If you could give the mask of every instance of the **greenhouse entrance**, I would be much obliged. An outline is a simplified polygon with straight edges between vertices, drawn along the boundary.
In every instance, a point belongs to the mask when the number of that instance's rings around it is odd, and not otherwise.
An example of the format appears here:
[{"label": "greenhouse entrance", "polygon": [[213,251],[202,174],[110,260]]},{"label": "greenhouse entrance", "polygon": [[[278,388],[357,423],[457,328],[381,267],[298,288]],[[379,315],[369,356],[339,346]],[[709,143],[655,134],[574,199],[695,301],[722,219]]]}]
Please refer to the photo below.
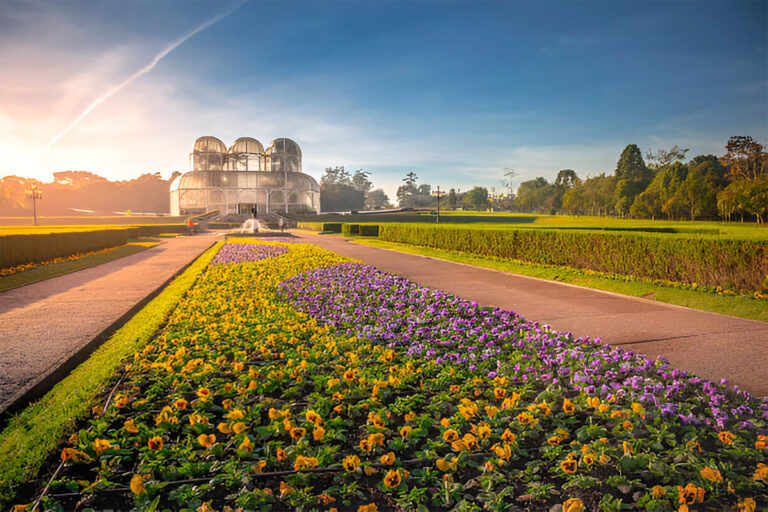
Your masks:
[{"label": "greenhouse entrance", "polygon": [[256,205],[255,203],[239,203],[238,206],[238,213],[241,214],[245,214],[249,215],[253,212],[252,211],[254,207],[255,209]]}]

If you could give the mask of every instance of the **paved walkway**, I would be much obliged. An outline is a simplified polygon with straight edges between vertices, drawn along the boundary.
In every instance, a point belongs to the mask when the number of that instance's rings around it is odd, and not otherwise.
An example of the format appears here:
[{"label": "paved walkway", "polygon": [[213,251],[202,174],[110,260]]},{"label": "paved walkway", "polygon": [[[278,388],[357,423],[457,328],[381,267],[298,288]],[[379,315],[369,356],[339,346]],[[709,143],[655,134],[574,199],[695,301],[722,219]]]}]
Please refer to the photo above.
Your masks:
[{"label": "paved walkway", "polygon": [[218,239],[213,233],[191,237],[182,237],[165,240],[153,248],[104,264],[0,293],[0,413],[19,399],[38,395],[70,371],[85,355],[84,350],[92,349],[102,340],[104,332],[117,327],[131,316],[135,307],[159,288]]},{"label": "paved walkway", "polygon": [[695,373],[701,377],[718,381],[723,378],[758,396],[768,396],[768,323],[690,309],[658,302],[440,260],[350,243],[339,236],[296,234],[302,240],[402,276],[420,284],[445,291],[481,304],[511,310],[562,332],[571,332],[578,336],[600,337],[602,341],[641,353],[651,358],[662,355],[675,367]]}]

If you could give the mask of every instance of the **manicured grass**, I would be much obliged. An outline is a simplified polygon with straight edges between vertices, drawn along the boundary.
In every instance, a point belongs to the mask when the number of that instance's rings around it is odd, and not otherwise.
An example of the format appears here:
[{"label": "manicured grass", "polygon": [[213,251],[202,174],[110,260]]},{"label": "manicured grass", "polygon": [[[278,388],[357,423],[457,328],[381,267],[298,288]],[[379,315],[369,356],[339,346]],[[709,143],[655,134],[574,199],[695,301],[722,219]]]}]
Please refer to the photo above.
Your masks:
[{"label": "manicured grass", "polygon": [[19,272],[0,278],[0,292],[36,282],[92,267],[138,253],[157,245],[158,241],[154,239],[145,238],[143,239],[136,239],[124,245],[82,257],[78,259],[43,265],[27,270]]},{"label": "manicured grass", "polygon": [[739,296],[728,296],[698,291],[666,287],[643,281],[614,279],[578,269],[545,265],[530,264],[523,262],[480,256],[453,251],[434,249],[368,239],[356,239],[356,243],[472,265],[533,277],[551,280],[638,297],[645,297],[652,300],[708,311],[768,322],[768,301]]},{"label": "manicured grass", "polygon": [[123,366],[132,355],[150,341],[172,311],[201,274],[220,247],[220,242],[208,250],[120,329],[67,377],[60,382],[39,401],[12,418],[0,435],[0,507],[5,507],[15,494],[15,488],[26,481],[33,479],[48,458],[56,449],[64,434],[73,430],[78,420],[86,418],[97,403],[97,399],[114,379],[117,370]]}]

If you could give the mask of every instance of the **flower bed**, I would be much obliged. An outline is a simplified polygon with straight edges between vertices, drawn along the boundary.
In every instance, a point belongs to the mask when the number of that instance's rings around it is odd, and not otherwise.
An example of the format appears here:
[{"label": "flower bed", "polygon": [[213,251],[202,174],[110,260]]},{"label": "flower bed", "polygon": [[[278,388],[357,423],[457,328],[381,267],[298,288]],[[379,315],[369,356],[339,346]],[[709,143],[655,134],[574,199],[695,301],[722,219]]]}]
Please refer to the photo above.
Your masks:
[{"label": "flower bed", "polygon": [[[438,510],[517,507],[539,509],[559,503],[569,512],[598,505],[618,510],[622,502],[668,511],[700,502],[732,507],[766,503],[764,436],[765,420],[755,399],[665,368],[665,364],[551,331],[508,312],[481,307],[364,267],[312,246],[264,244],[249,255],[273,255],[239,264],[212,264],[179,305],[158,337],[134,358],[104,411],[68,439],[61,454],[66,470],[54,479],[44,505],[69,509],[82,499],[82,506],[120,508],[235,506],[251,510],[394,510],[399,508]],[[222,261],[245,250],[234,246],[222,254]]]},{"label": "flower bed", "polygon": [[225,243],[210,264],[214,265],[236,263],[241,263],[249,261],[256,261],[267,258],[272,258],[286,253],[288,249],[282,246],[266,245],[262,245],[250,243]]}]

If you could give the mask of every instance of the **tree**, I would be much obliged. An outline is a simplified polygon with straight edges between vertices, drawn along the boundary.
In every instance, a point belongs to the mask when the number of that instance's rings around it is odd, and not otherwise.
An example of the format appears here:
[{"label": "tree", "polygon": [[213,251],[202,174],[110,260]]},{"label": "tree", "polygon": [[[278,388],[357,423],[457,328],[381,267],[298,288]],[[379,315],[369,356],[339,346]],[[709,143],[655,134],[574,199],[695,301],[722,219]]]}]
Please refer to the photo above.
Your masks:
[{"label": "tree", "polygon": [[458,206],[458,197],[455,189],[451,188],[448,193],[446,197],[446,209],[456,210]]},{"label": "tree", "polygon": [[606,176],[604,173],[599,176],[588,178],[583,182],[576,185],[565,193],[563,197],[563,208],[570,214],[607,215],[613,207],[613,198],[615,186],[615,176]]},{"label": "tree", "polygon": [[372,188],[373,184],[367,177],[371,174],[361,169],[357,169],[351,179],[352,184],[356,190],[363,192],[364,194],[369,192]]},{"label": "tree", "polygon": [[643,191],[651,180],[651,174],[644,162],[639,149],[636,144],[629,144],[623,151],[618,162],[615,172],[616,182],[616,188],[614,194],[614,210],[620,215],[626,215],[634,201],[635,197]]},{"label": "tree", "polygon": [[678,162],[674,162],[659,169],[656,175],[648,186],[636,196],[629,210],[630,216],[638,218],[650,218],[655,219],[665,213],[668,218],[674,218],[677,212],[677,204],[673,198],[689,172],[687,166]]},{"label": "tree", "polygon": [[416,182],[418,178],[416,174],[412,171],[410,171],[402,181],[406,182],[407,185],[414,185]]},{"label": "tree", "polygon": [[418,178],[415,173],[411,170],[403,181],[406,183],[398,188],[397,193],[398,203],[400,207],[429,207],[436,201],[431,195],[431,186],[427,184],[422,184],[417,187],[415,183]]},{"label": "tree", "polygon": [[681,161],[685,158],[685,154],[690,150],[688,148],[682,149],[675,145],[668,151],[660,149],[654,154],[650,149],[646,153],[647,168],[655,170],[664,167],[676,161]]},{"label": "tree", "polygon": [[546,179],[542,177],[538,177],[534,179],[522,182],[518,188],[515,200],[515,204],[518,209],[522,211],[545,213],[551,213],[554,205],[554,186],[548,183]]},{"label": "tree", "polygon": [[[363,210],[365,202],[365,191],[359,190],[354,185],[352,177],[344,168],[344,166],[338,166],[333,168],[327,167],[324,174],[321,178],[320,189],[320,196],[322,211],[346,211]],[[362,176],[367,182],[367,175]],[[356,174],[363,172],[360,169]]]},{"label": "tree", "polygon": [[509,168],[504,168],[504,177],[501,181],[502,185],[508,188],[510,192],[509,194],[511,197],[514,193],[513,188],[514,178],[518,176],[518,172],[513,169]]},{"label": "tree", "polygon": [[553,207],[555,211],[559,211],[562,206],[562,199],[565,193],[575,185],[580,182],[580,180],[574,171],[570,169],[565,169],[558,172],[553,189]]},{"label": "tree", "polygon": [[389,206],[389,199],[383,189],[379,188],[377,189],[371,190],[366,194],[365,199],[365,210],[374,210],[387,208]]},{"label": "tree", "polygon": [[478,210],[478,211],[487,209],[489,204],[488,191],[485,187],[476,186],[465,194],[463,201],[465,207],[471,210]]},{"label": "tree", "polygon": [[751,136],[732,136],[724,148],[728,151],[721,159],[722,164],[729,168],[729,176],[732,180],[741,178],[749,180],[753,180],[765,173],[768,168],[768,155],[764,150],[764,146],[756,141]]},{"label": "tree", "polygon": [[321,184],[340,184],[349,186],[353,186],[350,173],[345,170],[344,166],[338,166],[333,168],[329,167],[326,168],[322,177],[321,178]]}]

